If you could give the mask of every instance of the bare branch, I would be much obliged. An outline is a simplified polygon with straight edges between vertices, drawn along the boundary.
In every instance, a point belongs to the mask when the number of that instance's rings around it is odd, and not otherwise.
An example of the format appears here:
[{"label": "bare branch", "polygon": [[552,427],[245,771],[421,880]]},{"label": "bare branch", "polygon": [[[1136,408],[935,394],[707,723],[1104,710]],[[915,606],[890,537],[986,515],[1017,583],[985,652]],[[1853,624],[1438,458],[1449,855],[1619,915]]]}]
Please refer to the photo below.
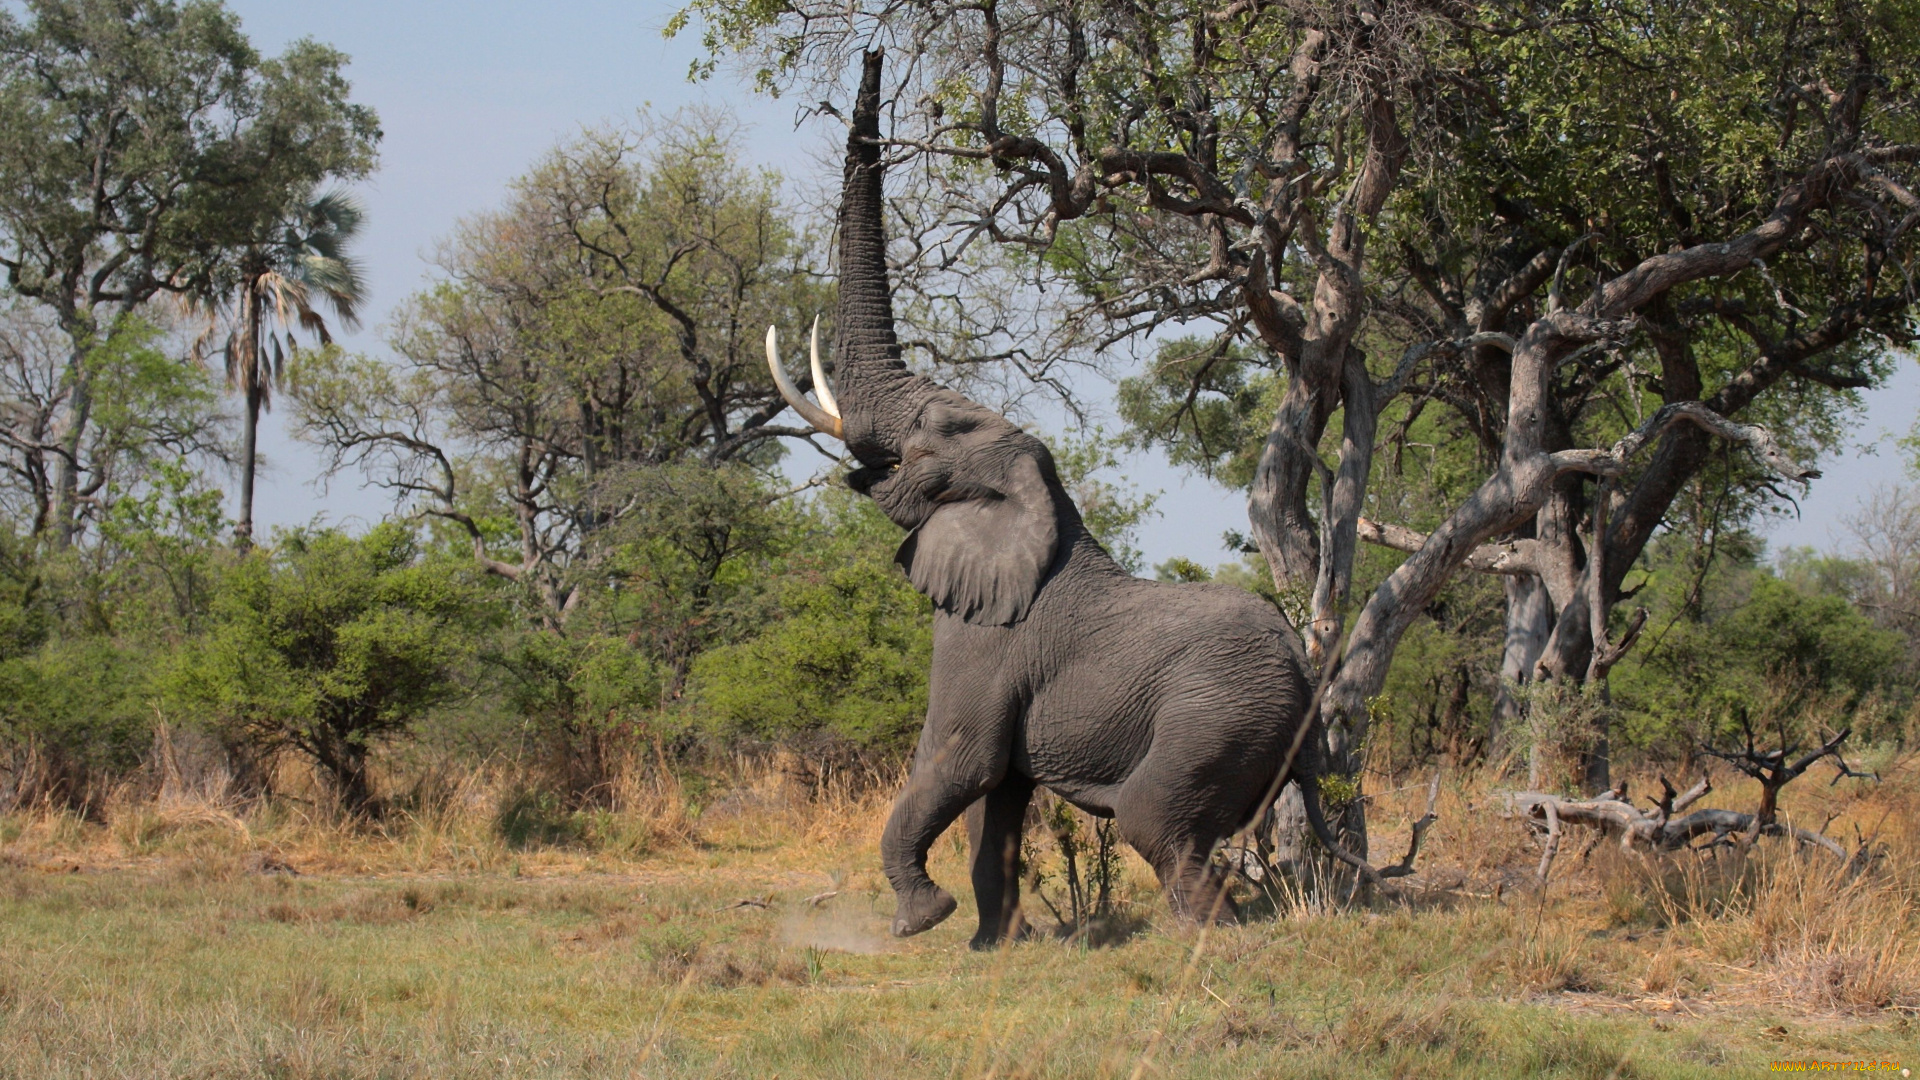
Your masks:
[{"label": "bare branch", "polygon": [[1425,811],[1412,825],[1408,850],[1399,862],[1380,869],[1377,874],[1381,879],[1409,876],[1414,873],[1413,865],[1427,831],[1438,819],[1436,809],[1441,777],[1437,770],[1429,786]]},{"label": "bare branch", "polygon": [[1555,474],[1577,471],[1603,476],[1618,476],[1625,473],[1628,461],[1666,429],[1683,421],[1690,422],[1722,438],[1745,445],[1778,477],[1803,482],[1818,478],[1821,471],[1797,465],[1781,448],[1770,431],[1763,426],[1732,421],[1714,412],[1698,401],[1683,401],[1666,404],[1644,423],[1610,448],[1559,451],[1550,455]]},{"label": "bare branch", "polygon": [[[1534,556],[1541,546],[1537,540],[1521,539],[1482,545],[1469,554],[1462,565],[1466,568],[1477,572],[1502,575],[1538,574]],[[1362,541],[1395,550],[1412,553],[1421,550],[1429,536],[1406,527],[1360,518],[1358,524],[1357,535]]]},{"label": "bare branch", "polygon": [[1408,379],[1419,363],[1428,357],[1439,354],[1455,354],[1483,345],[1492,345],[1510,353],[1515,349],[1515,341],[1510,335],[1495,331],[1483,331],[1457,339],[1425,342],[1408,348],[1391,376],[1375,388],[1376,401],[1382,404],[1400,393]]}]

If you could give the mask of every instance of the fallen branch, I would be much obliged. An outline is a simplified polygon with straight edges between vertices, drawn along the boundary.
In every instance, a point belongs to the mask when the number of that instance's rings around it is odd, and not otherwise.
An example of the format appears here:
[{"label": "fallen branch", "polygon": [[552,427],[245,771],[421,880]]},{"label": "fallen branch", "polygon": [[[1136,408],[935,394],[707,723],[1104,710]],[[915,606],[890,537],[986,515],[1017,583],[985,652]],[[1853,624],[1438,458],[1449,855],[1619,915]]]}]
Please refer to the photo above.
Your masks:
[{"label": "fallen branch", "polygon": [[[1521,792],[1510,796],[1510,803],[1537,827],[1544,828],[1548,837],[1537,877],[1543,885],[1558,849],[1561,824],[1574,823],[1619,837],[1623,849],[1631,850],[1637,845],[1664,851],[1685,849],[1704,850],[1724,844],[1750,845],[1762,836],[1788,836],[1850,862],[1854,860],[1839,843],[1821,833],[1782,824],[1776,820],[1779,790],[1822,759],[1831,758],[1838,768],[1833,783],[1846,776],[1878,780],[1877,774],[1852,769],[1839,750],[1852,733],[1846,728],[1811,751],[1789,760],[1794,751],[1782,731],[1780,748],[1762,751],[1756,745],[1752,727],[1744,723],[1745,749],[1724,750],[1702,745],[1703,753],[1728,762],[1763,785],[1760,805],[1754,814],[1718,809],[1702,809],[1674,818],[1713,790],[1707,775],[1682,795],[1664,774],[1660,778],[1662,793],[1648,813],[1628,802],[1626,783],[1588,800],[1574,800],[1538,792]],[[1711,837],[1703,844],[1695,843],[1702,837]]]},{"label": "fallen branch", "polygon": [[1806,829],[1756,822],[1755,816],[1732,811],[1709,809],[1694,812],[1664,827],[1661,841],[1668,847],[1685,846],[1699,836],[1711,833],[1714,837],[1706,846],[1730,841],[1734,835],[1790,835],[1802,843],[1823,848],[1842,860],[1848,859],[1848,853],[1834,840]]},{"label": "fallen branch", "polygon": [[1663,795],[1656,805],[1662,822],[1671,818],[1673,814],[1684,810],[1713,790],[1710,778],[1704,774],[1699,782],[1685,793],[1676,796],[1674,787],[1663,773],[1659,778],[1663,789]]},{"label": "fallen branch", "polygon": [[1537,870],[1537,877],[1542,889],[1546,884],[1551,866],[1557,854],[1561,835],[1561,819],[1556,799],[1541,803],[1541,810],[1547,829],[1547,835],[1541,860]]},{"label": "fallen branch", "polygon": [[[1537,875],[1543,886],[1558,850],[1562,825],[1573,824],[1591,828],[1606,836],[1617,836],[1624,850],[1642,847],[1663,851],[1698,850],[1735,842],[1734,837],[1789,836],[1806,845],[1818,847],[1845,861],[1849,856],[1843,847],[1832,839],[1809,830],[1759,820],[1757,815],[1719,809],[1697,810],[1673,820],[1671,814],[1704,796],[1712,787],[1706,778],[1684,795],[1677,796],[1663,776],[1664,796],[1651,814],[1609,793],[1591,800],[1575,800],[1536,791],[1511,794],[1510,803],[1532,824],[1546,831],[1545,847]],[[1703,836],[1711,836],[1706,844],[1694,843]]]}]

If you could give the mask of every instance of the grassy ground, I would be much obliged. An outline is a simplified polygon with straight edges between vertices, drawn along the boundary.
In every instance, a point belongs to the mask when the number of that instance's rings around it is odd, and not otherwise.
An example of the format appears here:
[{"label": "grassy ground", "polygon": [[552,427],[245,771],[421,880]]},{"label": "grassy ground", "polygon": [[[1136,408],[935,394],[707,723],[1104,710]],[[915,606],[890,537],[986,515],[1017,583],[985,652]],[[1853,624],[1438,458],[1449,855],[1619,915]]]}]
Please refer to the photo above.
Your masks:
[{"label": "grassy ground", "polygon": [[[305,821],[280,809],[250,816],[180,803],[123,808],[102,825],[49,814],[0,822],[0,1077],[741,1077],[1526,1076],[1669,1077],[1766,1071],[1773,1060],[1893,1061],[1914,1069],[1920,1040],[1919,777],[1898,764],[1886,783],[1854,793],[1808,786],[1800,820],[1838,808],[1837,835],[1878,825],[1888,856],[1858,877],[1783,850],[1745,858],[1647,860],[1569,845],[1565,875],[1543,896],[1525,880],[1538,849],[1480,788],[1452,788],[1409,897],[1339,914],[1267,910],[1245,925],[1203,932],[1171,923],[1144,867],[1128,858],[1119,890],[1124,935],[1107,948],[1033,939],[993,954],[969,953],[970,904],[932,933],[902,943],[883,936],[890,905],[875,851],[884,795],[809,802],[752,790],[691,817],[668,796],[515,846],[500,838],[511,814],[446,814],[372,832]],[[943,839],[932,863],[937,879],[963,884],[961,845]],[[1382,799],[1380,851],[1405,843],[1391,832],[1412,793]],[[1737,786],[1712,804],[1741,806]]]}]

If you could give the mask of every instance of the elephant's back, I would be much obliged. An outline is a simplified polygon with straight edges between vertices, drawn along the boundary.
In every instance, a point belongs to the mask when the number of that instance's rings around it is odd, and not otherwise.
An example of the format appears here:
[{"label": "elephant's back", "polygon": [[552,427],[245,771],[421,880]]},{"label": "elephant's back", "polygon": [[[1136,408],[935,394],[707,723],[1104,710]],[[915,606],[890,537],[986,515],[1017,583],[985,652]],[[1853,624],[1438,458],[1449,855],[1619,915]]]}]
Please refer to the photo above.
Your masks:
[{"label": "elephant's back", "polygon": [[[1254,668],[1276,678],[1305,674],[1305,662],[1297,632],[1279,608],[1257,595],[1235,586],[1211,583],[1172,583],[1135,579],[1118,599],[1119,625],[1144,629],[1149,650],[1171,669],[1185,661],[1211,671]],[[1262,688],[1272,693],[1272,684]]]}]

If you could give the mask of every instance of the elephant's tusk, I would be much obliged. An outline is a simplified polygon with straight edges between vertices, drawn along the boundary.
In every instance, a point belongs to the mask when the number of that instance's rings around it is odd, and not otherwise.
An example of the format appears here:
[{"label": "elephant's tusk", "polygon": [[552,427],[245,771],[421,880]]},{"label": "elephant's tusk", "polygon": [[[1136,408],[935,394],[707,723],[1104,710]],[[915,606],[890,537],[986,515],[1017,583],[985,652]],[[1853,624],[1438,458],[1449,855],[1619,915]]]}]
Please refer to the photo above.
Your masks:
[{"label": "elephant's tusk", "polygon": [[770,325],[766,340],[768,362],[776,387],[784,401],[809,424],[821,432],[843,439],[841,418],[822,409],[806,399],[790,380],[778,358],[777,329]]},{"label": "elephant's tusk", "polygon": [[837,418],[841,418],[841,412],[821,362],[818,337],[819,318],[817,314],[812,326],[811,341],[811,370],[815,393],[821,407],[828,413]]}]

